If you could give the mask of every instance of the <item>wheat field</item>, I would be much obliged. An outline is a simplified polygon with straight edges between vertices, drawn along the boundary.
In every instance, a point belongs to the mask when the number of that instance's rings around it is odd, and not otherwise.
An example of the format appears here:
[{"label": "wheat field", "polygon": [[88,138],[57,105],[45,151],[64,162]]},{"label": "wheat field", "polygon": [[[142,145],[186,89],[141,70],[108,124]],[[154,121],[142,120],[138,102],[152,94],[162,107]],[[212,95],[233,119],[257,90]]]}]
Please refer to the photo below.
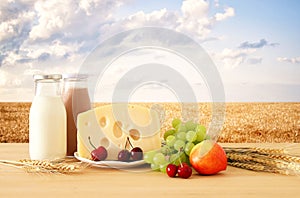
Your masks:
[{"label": "wheat field", "polygon": [[[248,142],[251,143],[265,142],[270,143],[300,143],[300,103],[225,103],[225,121],[220,131],[218,140],[219,142],[242,143]],[[8,103],[2,102],[0,105],[0,143],[11,142],[28,142],[29,134],[28,128],[29,122],[28,122],[30,103]],[[208,127],[212,120],[212,111],[213,107],[212,103],[206,103],[190,104],[190,109],[186,115],[181,115],[182,105],[178,103],[137,103],[140,105],[153,108],[157,108],[162,112],[164,112],[162,126],[161,130],[162,134],[170,127],[172,119],[177,117],[181,118],[182,117],[187,120],[197,116],[199,122],[207,127]],[[224,117],[220,112],[221,115],[215,115],[218,119],[218,116]],[[104,105],[98,103],[93,106]]]}]

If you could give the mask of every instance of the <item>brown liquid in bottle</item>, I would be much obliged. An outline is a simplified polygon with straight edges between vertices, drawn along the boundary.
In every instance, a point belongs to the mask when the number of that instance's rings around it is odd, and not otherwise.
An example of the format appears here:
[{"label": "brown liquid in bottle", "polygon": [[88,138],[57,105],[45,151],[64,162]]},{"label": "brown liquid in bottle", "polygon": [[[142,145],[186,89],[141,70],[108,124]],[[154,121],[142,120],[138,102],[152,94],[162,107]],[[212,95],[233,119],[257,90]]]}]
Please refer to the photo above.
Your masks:
[{"label": "brown liquid in bottle", "polygon": [[88,89],[86,88],[78,88],[74,87],[68,89],[64,91],[63,98],[67,114],[67,155],[72,157],[77,150],[77,129],[76,125],[77,121],[77,116],[78,114],[91,109],[90,99],[88,93]]}]

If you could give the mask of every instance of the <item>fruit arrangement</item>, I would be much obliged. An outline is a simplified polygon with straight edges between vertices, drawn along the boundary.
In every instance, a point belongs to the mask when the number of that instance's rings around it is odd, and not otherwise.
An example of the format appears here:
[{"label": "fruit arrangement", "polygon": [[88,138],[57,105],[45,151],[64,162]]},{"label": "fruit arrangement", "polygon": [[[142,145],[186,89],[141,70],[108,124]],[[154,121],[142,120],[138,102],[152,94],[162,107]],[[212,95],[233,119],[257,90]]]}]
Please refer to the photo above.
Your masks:
[{"label": "fruit arrangement", "polygon": [[227,168],[227,159],[226,154],[221,146],[209,139],[206,133],[206,128],[202,125],[189,121],[184,123],[179,119],[175,119],[171,122],[173,128],[165,132],[163,146],[158,150],[149,151],[145,153],[144,158],[145,162],[151,164],[151,169],[165,173],[166,173],[171,177],[175,177],[177,173],[180,178],[189,178],[192,174],[192,166],[199,174],[206,175],[215,174]]},{"label": "fruit arrangement", "polygon": [[[192,122],[194,121],[183,122],[179,119],[174,119],[172,122],[172,128],[164,133],[164,139],[161,149],[149,151],[143,154],[143,150],[139,147],[134,147],[127,136],[125,148],[120,151],[116,157],[119,161],[126,162],[142,160],[151,165],[151,169],[165,173],[170,177],[173,177],[188,178],[192,175],[193,169],[201,175],[211,175],[227,169],[227,160],[226,153],[220,145],[210,139],[206,132],[206,128],[202,125]],[[96,148],[92,143],[89,136],[89,143],[95,148],[91,153],[92,160],[97,161],[101,161],[107,159],[107,150],[102,146]],[[131,147],[130,152],[127,148],[128,142]]]}]

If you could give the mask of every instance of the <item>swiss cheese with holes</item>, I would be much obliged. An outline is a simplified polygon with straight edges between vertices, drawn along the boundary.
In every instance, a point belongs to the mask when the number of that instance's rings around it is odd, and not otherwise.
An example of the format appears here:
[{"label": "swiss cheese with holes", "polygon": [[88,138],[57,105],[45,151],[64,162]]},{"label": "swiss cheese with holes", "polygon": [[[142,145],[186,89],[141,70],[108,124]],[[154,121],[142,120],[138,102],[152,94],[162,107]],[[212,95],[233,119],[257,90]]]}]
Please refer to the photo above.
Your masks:
[{"label": "swiss cheese with holes", "polygon": [[127,137],[134,147],[140,147],[145,152],[161,148],[160,129],[160,122],[158,113],[151,109],[136,105],[124,104],[113,104],[111,105],[101,106],[94,109],[79,114],[77,118],[77,141],[78,139],[77,150],[78,154],[82,157],[90,159],[91,157],[91,151],[94,150],[93,144],[96,148],[103,145],[107,149],[108,153],[107,160],[117,160],[119,151],[125,148],[125,144],[128,150],[131,150],[130,143],[126,145]]}]

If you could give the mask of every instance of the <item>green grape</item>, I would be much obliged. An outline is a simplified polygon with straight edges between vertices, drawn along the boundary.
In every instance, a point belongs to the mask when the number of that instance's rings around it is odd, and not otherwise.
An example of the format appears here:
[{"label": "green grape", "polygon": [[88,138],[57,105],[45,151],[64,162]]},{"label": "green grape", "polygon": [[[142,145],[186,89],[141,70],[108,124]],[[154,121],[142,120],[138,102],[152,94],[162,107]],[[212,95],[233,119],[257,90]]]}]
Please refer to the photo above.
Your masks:
[{"label": "green grape", "polygon": [[153,158],[153,160],[154,164],[158,165],[162,165],[166,163],[167,163],[167,162],[164,155],[161,153],[156,153]]},{"label": "green grape", "polygon": [[168,163],[166,163],[164,164],[159,166],[160,168],[160,172],[165,173],[166,173],[166,168],[168,165]]},{"label": "green grape", "polygon": [[197,136],[197,141],[200,142],[204,140],[206,135],[206,128],[202,125],[197,125],[196,130],[195,128]]},{"label": "green grape", "polygon": [[182,123],[178,125],[177,124],[176,130],[177,128],[177,132],[186,132],[187,131],[186,126]]},{"label": "green grape", "polygon": [[166,140],[166,144],[170,147],[174,146],[174,144],[176,140],[175,136],[171,135],[167,137]]},{"label": "green grape", "polygon": [[166,139],[169,135],[173,135],[176,131],[173,129],[169,130],[164,133],[164,140],[166,140]]},{"label": "green grape", "polygon": [[174,119],[173,119],[172,123],[172,127],[175,128],[180,124],[181,124],[181,120],[177,118],[176,118]]},{"label": "green grape", "polygon": [[186,145],[184,150],[187,156],[188,154],[188,157],[193,147],[195,146],[194,143],[190,142],[189,141]]},{"label": "green grape", "polygon": [[160,166],[155,164],[151,164],[151,169],[157,171],[160,169]]},{"label": "green grape", "polygon": [[197,124],[190,120],[191,121],[186,122],[185,124],[187,131],[191,131],[190,130],[192,131],[195,130],[195,129],[197,125]]},{"label": "green grape", "polygon": [[164,145],[161,149],[161,153],[165,154],[163,155],[168,155],[172,150],[171,149],[168,145]]},{"label": "green grape", "polygon": [[144,160],[145,162],[150,164],[154,163],[153,160],[153,158],[156,153],[157,152],[153,150],[153,151],[146,152],[144,155]]},{"label": "green grape", "polygon": [[179,165],[181,160],[180,161],[180,157],[178,153],[174,154],[173,153],[170,157],[170,163],[174,164],[178,166]]},{"label": "green grape", "polygon": [[193,142],[197,140],[197,135],[195,131],[188,131],[186,134],[186,140],[190,142]]},{"label": "green grape", "polygon": [[184,132],[178,132],[176,136],[176,138],[184,141],[186,140],[186,133]]},{"label": "green grape", "polygon": [[179,139],[175,141],[174,145],[174,149],[178,151],[183,150],[185,146],[185,142],[182,140]]}]

